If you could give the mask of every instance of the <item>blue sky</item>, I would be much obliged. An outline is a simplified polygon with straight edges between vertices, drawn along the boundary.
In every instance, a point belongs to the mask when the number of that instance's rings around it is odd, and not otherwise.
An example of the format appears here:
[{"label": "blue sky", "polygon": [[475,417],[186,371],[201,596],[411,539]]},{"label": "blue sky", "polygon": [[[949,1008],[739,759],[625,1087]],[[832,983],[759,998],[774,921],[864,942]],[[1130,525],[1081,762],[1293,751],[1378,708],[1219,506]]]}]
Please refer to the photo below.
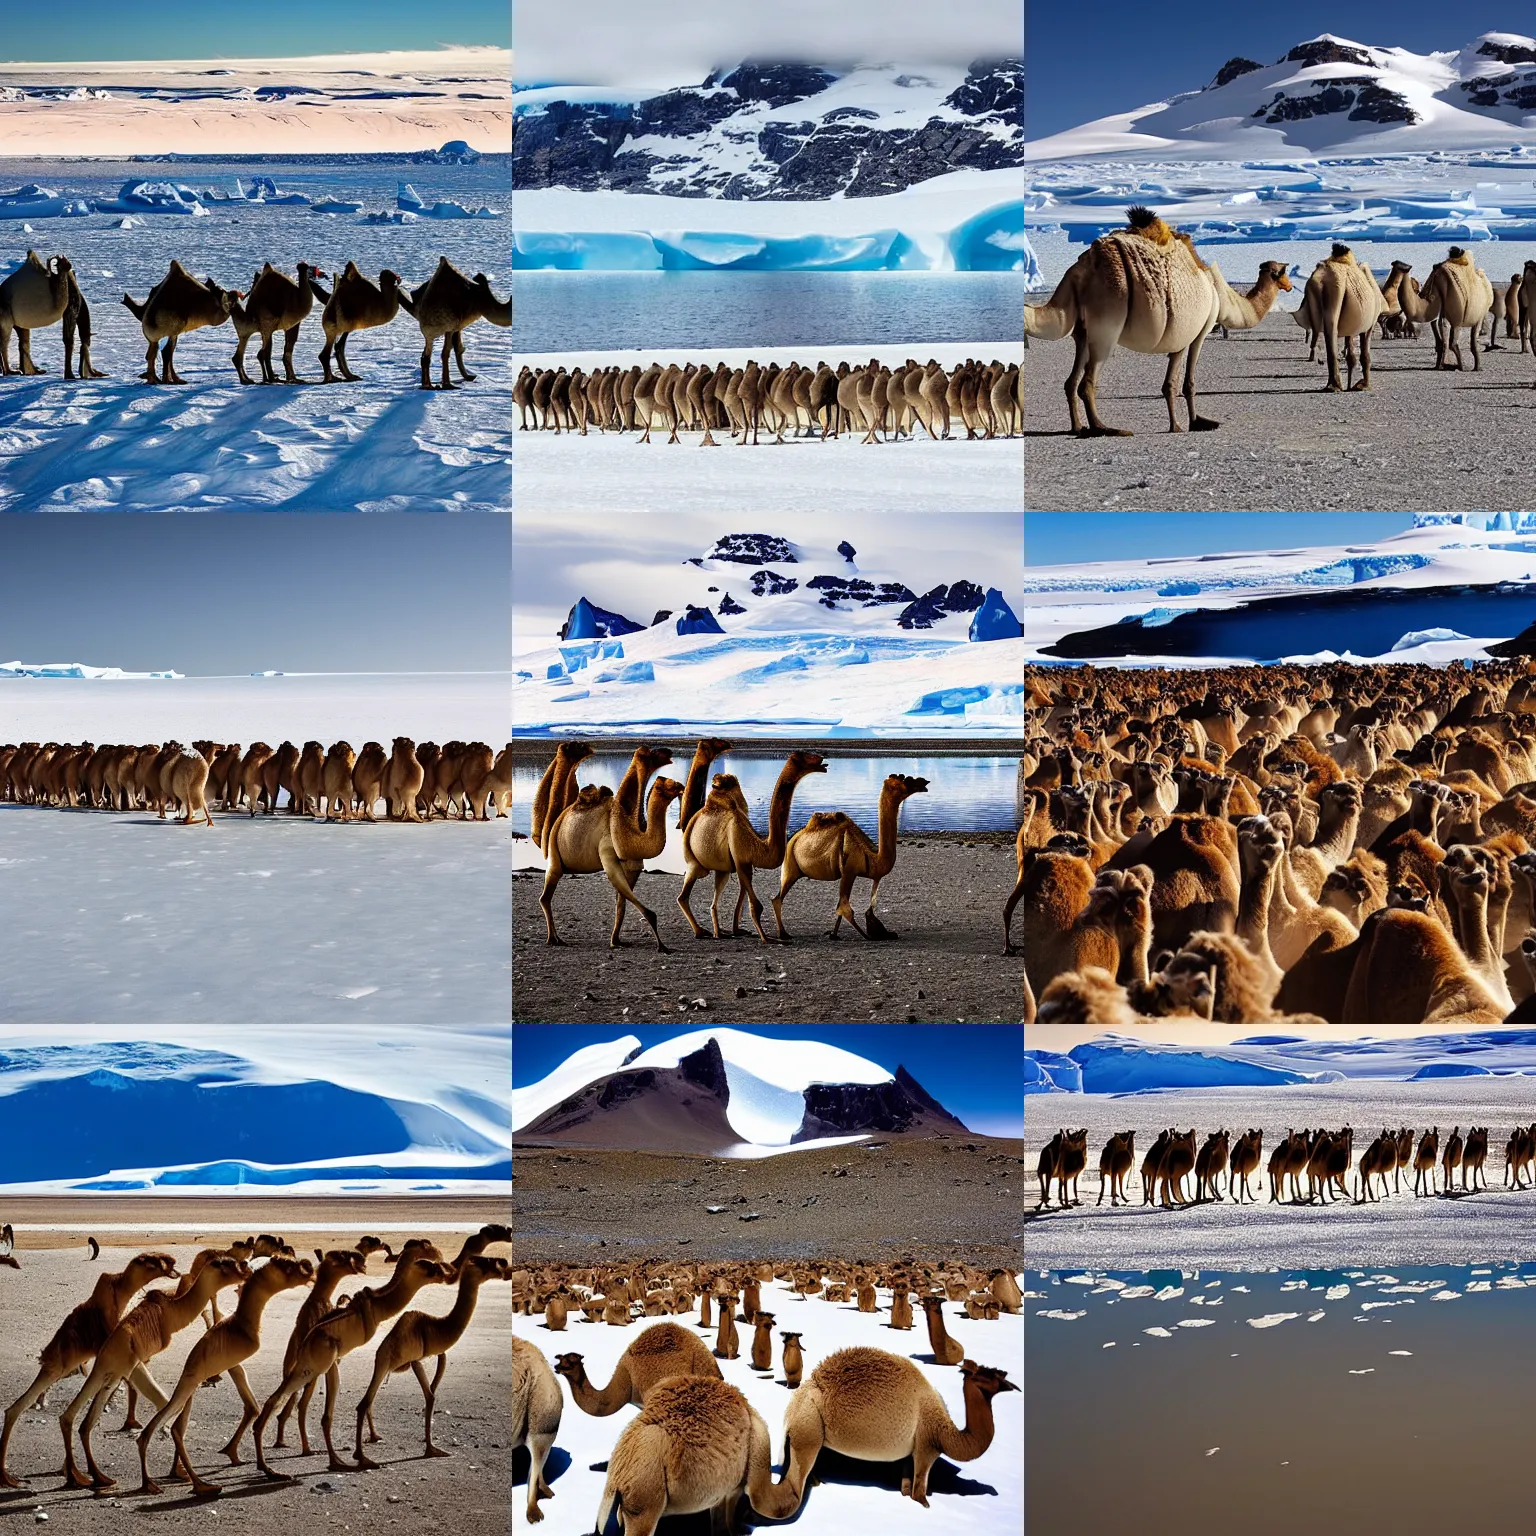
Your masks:
[{"label": "blue sky", "polygon": [[71,0],[65,9],[10,0],[1,8],[0,53],[9,62],[90,61],[270,57],[433,48],[441,44],[509,46],[510,0],[435,0],[428,6],[417,0],[325,0],[313,5],[177,5],[164,0]]},{"label": "blue sky", "polygon": [[1362,543],[1386,539],[1411,527],[1412,516],[1404,513],[1251,513],[1027,512],[1025,516],[1025,566],[1055,565],[1091,561]]},{"label": "blue sky", "polygon": [[[139,671],[171,668],[189,675],[226,675],[268,669],[287,671],[501,670],[510,668],[510,518],[492,515],[439,518],[403,515],[338,516],[195,514],[186,516],[0,517],[0,661],[75,661]],[[388,623],[390,612],[410,615],[405,623]]]},{"label": "blue sky", "polygon": [[1124,0],[1102,0],[1094,6],[1092,34],[1084,33],[1082,11],[1050,0],[1029,0],[1027,8],[1028,91],[1026,99],[1026,132],[1037,138],[1206,85],[1229,58],[1241,55],[1266,65],[1281,59],[1294,45],[1326,32],[1372,46],[1398,46],[1417,52],[1457,50],[1487,30],[1533,31],[1536,22],[1526,10],[1480,3],[1451,15],[1424,0],[1403,0],[1391,7],[1306,0],[1284,6],[1226,7],[1211,13],[1181,12]]},{"label": "blue sky", "polygon": [[[937,1100],[979,1134],[1022,1136],[1023,1112],[1022,1030],[1007,1025],[814,1026],[751,1029],[749,1033],[771,1037],[778,1033],[788,1039],[812,1039],[855,1053],[892,1071],[900,1064]],[[605,1027],[519,1024],[513,1036],[513,1087],[524,1087],[544,1077],[577,1049],[630,1034],[647,1048],[693,1030],[669,1026]]]}]

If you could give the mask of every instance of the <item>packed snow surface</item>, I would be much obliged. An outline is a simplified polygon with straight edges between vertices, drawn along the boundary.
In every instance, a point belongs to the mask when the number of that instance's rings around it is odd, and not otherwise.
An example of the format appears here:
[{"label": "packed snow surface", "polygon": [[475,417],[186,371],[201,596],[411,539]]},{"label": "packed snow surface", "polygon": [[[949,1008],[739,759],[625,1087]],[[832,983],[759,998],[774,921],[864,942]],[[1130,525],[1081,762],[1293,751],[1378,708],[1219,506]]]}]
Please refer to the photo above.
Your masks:
[{"label": "packed snow surface", "polygon": [[8,1031],[0,1057],[0,1098],[8,1134],[7,1192],[233,1193],[243,1189],[319,1193],[497,1192],[505,1188],[510,1147],[505,1102],[508,1061],[505,1033],[495,1029],[336,1026],[318,1028],[246,1027],[234,1043],[227,1028],[158,1025],[152,1037],[123,1041],[120,1028],[50,1028],[45,1035]]},{"label": "packed snow surface", "polygon": [[[1479,522],[1424,521],[1404,533],[1376,543],[1237,552],[1027,567],[1024,575],[1026,655],[1030,660],[1055,660],[1042,652],[1065,636],[1137,618],[1154,625],[1188,609],[1228,613],[1255,599],[1293,597],[1324,590],[1413,592],[1427,588],[1464,585],[1525,584],[1536,580],[1536,536],[1507,526],[1512,519],[1502,518]],[[1444,664],[1457,659],[1487,659],[1486,644],[1517,632],[1512,629],[1476,636],[1432,629],[1409,631],[1374,655],[1318,652],[1316,630],[1299,614],[1285,654],[1289,660],[1387,660]],[[1126,664],[1157,664],[1177,657],[1127,659]],[[1201,664],[1216,664],[1217,658],[1201,657]],[[1253,660],[1237,655],[1227,661]]]},{"label": "packed snow surface", "polygon": [[0,64],[0,138],[9,156],[118,156],[137,155],[427,152],[468,139],[479,151],[508,151],[511,139],[510,50],[493,47],[446,47],[432,50],[237,60],[122,61]]},{"label": "packed snow surface", "polygon": [[[899,1464],[860,1463],[855,1471],[831,1470],[824,1459],[820,1483],[810,1488],[792,1529],[807,1536],[876,1531],[887,1536],[987,1536],[1016,1536],[1023,1527],[1023,1393],[1004,1393],[994,1400],[996,1427],[991,1447],[976,1461],[958,1464],[940,1458],[930,1476],[928,1509],[899,1494]],[[783,1383],[780,1331],[800,1331],[806,1382],[817,1364],[835,1350],[855,1346],[877,1348],[913,1361],[938,1391],[953,1422],[966,1421],[960,1371],[934,1364],[920,1320],[913,1332],[895,1332],[888,1327],[890,1294],[879,1289],[877,1313],[859,1313],[855,1304],[799,1299],[776,1280],[761,1286],[761,1307],[773,1314],[773,1372],[754,1372],[749,1363],[751,1327],[740,1322],[741,1354],[737,1360],[719,1362],[724,1379],[741,1390],[766,1423],[777,1476],[782,1467],[784,1411],[791,1394]],[[545,1476],[557,1497],[542,1504],[550,1536],[569,1536],[592,1529],[612,1448],[638,1410],[628,1407],[605,1419],[578,1411],[562,1384],[563,1414]],[[549,1361],[566,1350],[582,1351],[590,1380],[607,1383],[621,1354],[653,1319],[620,1328],[589,1325],[574,1311],[564,1333],[550,1333],[539,1316],[514,1315],[514,1333],[537,1346]],[[1022,1386],[1024,1342],[1023,1317],[1005,1315],[996,1321],[969,1320],[958,1306],[945,1305],[945,1329],[976,1362],[1001,1369]],[[519,1472],[514,1489],[514,1529],[523,1530],[526,1486]],[[712,1346],[714,1330],[697,1330],[694,1319],[676,1318]]]},{"label": "packed snow surface", "polygon": [[[892,1081],[892,1074],[875,1063],[850,1052],[812,1040],[773,1039],[729,1028],[700,1030],[679,1035],[627,1059],[641,1044],[635,1035],[581,1049],[542,1080],[513,1091],[513,1130],[526,1126],[597,1078],[613,1072],[673,1067],[714,1039],[720,1048],[730,1093],[726,1119],[745,1144],[744,1155],[762,1155],[775,1148],[786,1149],[804,1119],[803,1090],[814,1083],[882,1083]],[[799,1144],[795,1151],[814,1145],[833,1145],[866,1139],[853,1135]]]}]

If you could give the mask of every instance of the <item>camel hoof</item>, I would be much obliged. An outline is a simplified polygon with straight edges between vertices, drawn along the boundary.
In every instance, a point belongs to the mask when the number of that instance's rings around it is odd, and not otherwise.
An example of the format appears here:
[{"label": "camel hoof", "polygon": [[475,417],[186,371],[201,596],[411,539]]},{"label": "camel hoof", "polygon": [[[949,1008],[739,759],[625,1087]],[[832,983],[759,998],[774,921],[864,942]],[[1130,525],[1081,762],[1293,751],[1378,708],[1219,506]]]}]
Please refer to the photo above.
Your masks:
[{"label": "camel hoof", "polygon": [[1322,392],[1335,393],[1344,391],[1341,383],[1331,381],[1323,386]]},{"label": "camel hoof", "polygon": [[450,1452],[431,1446],[424,1451],[424,1457],[431,1458],[447,1458],[451,1456]]},{"label": "camel hoof", "polygon": [[1351,392],[1360,392],[1370,390],[1370,385],[1366,382],[1362,380],[1357,382],[1350,386]]},{"label": "camel hoof", "polygon": [[1135,434],[1129,429],[1117,429],[1104,426],[1090,427],[1079,429],[1077,436],[1082,437],[1129,437]]},{"label": "camel hoof", "polygon": [[1197,416],[1190,424],[1190,431],[1209,431],[1217,429],[1220,423],[1212,419]]}]

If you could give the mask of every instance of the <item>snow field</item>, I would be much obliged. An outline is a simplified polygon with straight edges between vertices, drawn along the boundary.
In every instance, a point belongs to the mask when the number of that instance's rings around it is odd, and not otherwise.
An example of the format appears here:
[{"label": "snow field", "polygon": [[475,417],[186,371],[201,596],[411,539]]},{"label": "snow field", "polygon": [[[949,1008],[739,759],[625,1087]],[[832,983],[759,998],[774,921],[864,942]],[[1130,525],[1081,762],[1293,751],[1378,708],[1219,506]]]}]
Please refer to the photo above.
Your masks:
[{"label": "snow field", "polygon": [[[961,1464],[938,1462],[930,1478],[928,1510],[900,1496],[898,1465],[869,1467],[879,1482],[845,1481],[841,1472],[826,1474],[821,1485],[809,1488],[793,1528],[809,1536],[875,1530],[894,1536],[931,1536],[937,1526],[948,1536],[1016,1536],[1023,1523],[1023,1459],[1022,1394],[1006,1393],[994,1399],[996,1426],[993,1443],[978,1461]],[[774,1314],[774,1373],[754,1373],[749,1360],[752,1328],[740,1322],[741,1357],[719,1363],[725,1380],[742,1391],[767,1424],[777,1469],[784,1446],[783,1416],[790,1392],[783,1384],[780,1331],[800,1331],[806,1381],[819,1361],[837,1348],[871,1346],[914,1360],[941,1394],[952,1420],[964,1424],[964,1408],[959,1369],[933,1365],[921,1317],[910,1333],[888,1328],[890,1294],[879,1291],[880,1312],[860,1314],[855,1305],[798,1298],[777,1281],[762,1285],[761,1305]],[[547,1536],[585,1536],[592,1528],[612,1447],[638,1411],[629,1407],[606,1419],[586,1415],[574,1405],[562,1381],[563,1414],[545,1475],[557,1497],[541,1502]],[[537,1346],[550,1362],[559,1352],[580,1351],[590,1380],[605,1384],[621,1354],[653,1319],[643,1319],[625,1328],[590,1325],[574,1311],[564,1333],[551,1333],[540,1318],[514,1312],[513,1332]],[[971,1320],[952,1302],[945,1307],[946,1330],[963,1345],[969,1359],[1005,1370],[1011,1380],[1023,1384],[1023,1317],[1004,1316],[993,1322]],[[520,1471],[514,1480],[513,1531],[526,1530],[526,1479]],[[695,1317],[673,1319],[713,1344],[713,1332],[697,1330]]]}]

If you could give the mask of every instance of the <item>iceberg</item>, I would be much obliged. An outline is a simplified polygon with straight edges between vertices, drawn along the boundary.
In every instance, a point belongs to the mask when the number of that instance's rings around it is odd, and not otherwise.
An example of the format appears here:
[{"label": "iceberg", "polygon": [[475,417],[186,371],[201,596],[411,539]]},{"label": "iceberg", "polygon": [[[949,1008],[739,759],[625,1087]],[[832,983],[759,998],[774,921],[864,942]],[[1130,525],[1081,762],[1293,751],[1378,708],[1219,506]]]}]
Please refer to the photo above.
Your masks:
[{"label": "iceberg", "polygon": [[979,642],[1018,638],[1022,632],[1021,624],[999,589],[989,588],[981,605],[976,611],[969,629],[969,640]]},{"label": "iceberg", "polygon": [[362,203],[327,198],[311,205],[312,211],[316,213],[325,214],[356,213],[362,210]]},{"label": "iceberg", "polygon": [[1403,635],[1392,647],[1392,651],[1404,651],[1430,642],[1459,641],[1469,640],[1470,637],[1458,631],[1443,627],[1435,627],[1426,629],[1411,631]]},{"label": "iceberg", "polygon": [[412,213],[420,217],[442,220],[496,219],[501,216],[484,206],[472,211],[456,201],[440,201],[428,206],[409,183],[401,183],[397,193],[397,207],[400,211]]},{"label": "iceberg", "polygon": [[81,216],[91,213],[90,204],[84,199],[72,199],[35,184],[27,184],[12,191],[0,192],[0,218],[40,218]]},{"label": "iceberg", "polygon": [[688,604],[685,613],[676,619],[676,634],[681,635],[703,633],[712,633],[725,634],[724,630],[712,612],[707,608]]},{"label": "iceberg", "polygon": [[591,640],[638,632],[645,627],[622,615],[596,606],[582,595],[573,606],[561,634],[563,640]]},{"label": "iceberg", "polygon": [[27,663],[18,661],[0,664],[0,678],[57,678],[116,681],[125,680],[179,680],[184,675],[174,671],[129,672],[117,667],[95,667],[75,662],[61,663]]},{"label": "iceberg", "polygon": [[1081,1069],[1082,1091],[1090,1093],[1130,1093],[1169,1088],[1262,1086],[1343,1081],[1343,1074],[1335,1071],[1308,1072],[1285,1065],[1281,1059],[1255,1052],[1239,1057],[1216,1050],[1155,1045],[1110,1039],[1083,1044],[1069,1053]]},{"label": "iceberg", "polygon": [[146,213],[194,216],[207,216],[208,210],[195,189],[176,183],[131,180],[124,183],[115,198],[94,200],[90,207],[97,213]]}]

